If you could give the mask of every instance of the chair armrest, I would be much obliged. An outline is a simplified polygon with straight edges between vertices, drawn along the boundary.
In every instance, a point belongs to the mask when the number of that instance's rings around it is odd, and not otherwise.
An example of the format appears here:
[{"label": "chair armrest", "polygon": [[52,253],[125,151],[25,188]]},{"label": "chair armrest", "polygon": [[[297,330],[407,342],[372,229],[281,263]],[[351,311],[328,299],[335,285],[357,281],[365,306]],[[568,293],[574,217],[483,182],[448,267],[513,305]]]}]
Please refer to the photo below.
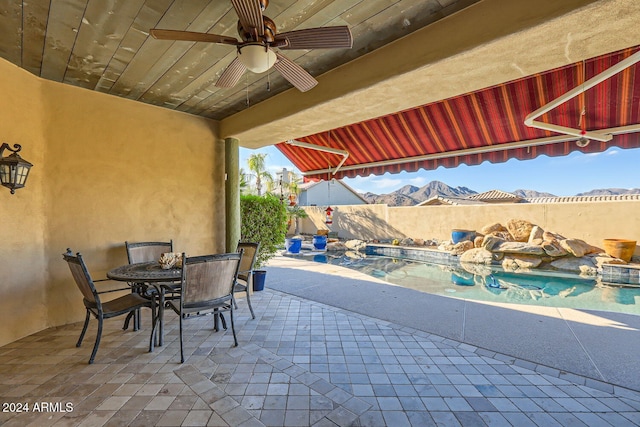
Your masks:
[{"label": "chair armrest", "polygon": [[242,271],[238,271],[237,278],[243,280],[248,281],[250,277],[253,270],[240,270]]},{"label": "chair armrest", "polygon": [[[100,294],[108,293],[126,290],[131,290],[131,287],[128,286],[124,288],[108,289],[110,290],[100,291],[96,293]],[[93,280],[94,283],[105,282],[114,280],[106,278],[104,279]]]}]

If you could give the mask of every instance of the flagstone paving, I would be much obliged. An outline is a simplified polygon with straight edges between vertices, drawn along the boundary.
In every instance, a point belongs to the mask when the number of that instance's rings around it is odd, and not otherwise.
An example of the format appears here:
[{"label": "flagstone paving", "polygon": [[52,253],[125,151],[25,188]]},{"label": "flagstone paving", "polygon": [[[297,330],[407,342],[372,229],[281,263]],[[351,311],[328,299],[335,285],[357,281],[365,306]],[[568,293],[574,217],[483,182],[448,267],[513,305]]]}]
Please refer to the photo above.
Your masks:
[{"label": "flagstone paving", "polygon": [[[640,393],[547,368],[395,324],[267,289],[254,294],[253,301],[257,319],[250,319],[245,301],[240,300],[235,319],[240,345],[234,348],[230,330],[214,333],[210,315],[185,322],[186,363],[179,364],[178,318],[168,315],[165,346],[147,353],[148,319],[143,316],[143,327],[139,332],[121,331],[122,319],[108,320],[95,364],[87,365],[96,326],[93,321],[81,348],[74,347],[82,324],[48,329],[0,348],[0,394],[3,406],[0,421],[2,426],[150,426],[436,426],[581,426],[640,426]],[[29,403],[30,412],[16,413],[16,405]],[[42,411],[43,403],[52,405]]]}]

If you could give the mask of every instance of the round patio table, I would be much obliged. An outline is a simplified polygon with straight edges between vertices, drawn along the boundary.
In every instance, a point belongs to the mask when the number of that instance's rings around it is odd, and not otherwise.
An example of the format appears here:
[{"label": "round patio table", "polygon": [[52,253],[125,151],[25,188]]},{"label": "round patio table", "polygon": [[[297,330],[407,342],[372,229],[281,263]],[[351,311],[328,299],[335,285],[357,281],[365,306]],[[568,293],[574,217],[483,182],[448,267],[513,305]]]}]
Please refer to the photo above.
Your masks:
[{"label": "round patio table", "polygon": [[163,346],[163,319],[165,300],[165,295],[167,291],[174,292],[176,289],[170,285],[180,281],[182,277],[182,268],[163,269],[157,261],[151,261],[142,263],[128,264],[113,269],[106,273],[109,279],[131,283],[147,283],[154,287],[157,293],[159,299],[158,312],[158,333],[157,346]]}]

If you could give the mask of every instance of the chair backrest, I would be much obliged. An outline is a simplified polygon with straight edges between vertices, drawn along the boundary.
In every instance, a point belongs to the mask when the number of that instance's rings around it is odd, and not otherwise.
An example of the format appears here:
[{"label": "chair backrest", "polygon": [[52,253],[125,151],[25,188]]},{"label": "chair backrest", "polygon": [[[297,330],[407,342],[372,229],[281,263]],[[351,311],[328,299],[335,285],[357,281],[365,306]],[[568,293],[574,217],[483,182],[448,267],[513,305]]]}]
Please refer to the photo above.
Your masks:
[{"label": "chair backrest", "polygon": [[237,251],[243,250],[242,256],[239,268],[239,275],[243,276],[247,276],[253,271],[259,249],[260,243],[250,242],[238,242]]},{"label": "chair backrest", "polygon": [[72,250],[68,248],[66,253],[63,255],[63,259],[67,262],[75,282],[79,289],[83,295],[84,299],[94,304],[100,304],[100,300],[97,291],[80,252],[73,256]]},{"label": "chair backrest", "polygon": [[171,240],[168,242],[134,242],[136,243],[125,242],[129,264],[132,264],[159,260],[162,253],[173,252],[173,241]]},{"label": "chair backrest", "polygon": [[218,299],[231,294],[236,280],[239,265],[241,257],[241,253],[227,253],[186,258],[183,253],[182,281],[182,293],[181,304],[185,307],[203,305],[207,302]]}]

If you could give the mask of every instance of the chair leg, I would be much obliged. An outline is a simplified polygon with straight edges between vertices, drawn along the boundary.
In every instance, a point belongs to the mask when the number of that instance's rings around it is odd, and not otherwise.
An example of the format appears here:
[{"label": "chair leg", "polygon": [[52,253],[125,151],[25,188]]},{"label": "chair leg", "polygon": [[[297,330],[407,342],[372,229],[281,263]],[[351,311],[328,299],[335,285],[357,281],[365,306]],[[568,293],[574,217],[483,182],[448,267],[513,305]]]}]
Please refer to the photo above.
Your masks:
[{"label": "chair leg", "polygon": [[86,316],[83,328],[76,345],[76,347],[80,347],[87,329],[89,323],[90,317],[90,311],[86,309]]},{"label": "chair leg", "polygon": [[95,344],[89,361],[89,364],[93,364],[94,360],[95,357],[100,343],[102,330],[103,326],[103,322],[102,313],[98,316],[98,327]]},{"label": "chair leg", "polygon": [[138,330],[136,328],[135,320],[134,315],[135,317],[135,311],[132,311],[128,313],[125,319],[123,327],[123,330],[127,330],[129,326],[129,323],[132,318],[134,318],[134,331]]},{"label": "chair leg", "polygon": [[179,325],[180,341],[181,362],[182,363],[184,363],[184,359],[183,340],[183,315],[184,314],[180,313]]},{"label": "chair leg", "polygon": [[152,308],[151,306],[152,314],[152,326],[151,330],[149,348],[149,352],[153,352],[154,348],[155,335],[155,331],[157,326],[158,319],[158,315],[156,313],[155,300],[152,300]]},{"label": "chair leg", "polygon": [[[218,315],[221,321],[223,329],[226,330],[227,330],[227,326],[225,318],[223,314],[223,313],[219,312]],[[216,332],[218,331],[217,329]]]},{"label": "chair leg", "polygon": [[[247,303],[253,320],[254,318],[255,320],[255,315],[253,310],[250,298],[250,293],[248,287],[246,293]],[[234,305],[235,303],[235,298],[234,300]],[[237,310],[237,306],[233,308],[236,308]]]},{"label": "chair leg", "polygon": [[137,309],[136,311],[135,309],[134,326],[134,331],[136,331],[140,329],[141,325],[141,309]]},{"label": "chair leg", "polygon": [[238,345],[238,343],[235,330],[234,322],[233,305],[231,305],[230,310],[230,318],[232,331],[234,339],[234,346],[237,347]]}]

